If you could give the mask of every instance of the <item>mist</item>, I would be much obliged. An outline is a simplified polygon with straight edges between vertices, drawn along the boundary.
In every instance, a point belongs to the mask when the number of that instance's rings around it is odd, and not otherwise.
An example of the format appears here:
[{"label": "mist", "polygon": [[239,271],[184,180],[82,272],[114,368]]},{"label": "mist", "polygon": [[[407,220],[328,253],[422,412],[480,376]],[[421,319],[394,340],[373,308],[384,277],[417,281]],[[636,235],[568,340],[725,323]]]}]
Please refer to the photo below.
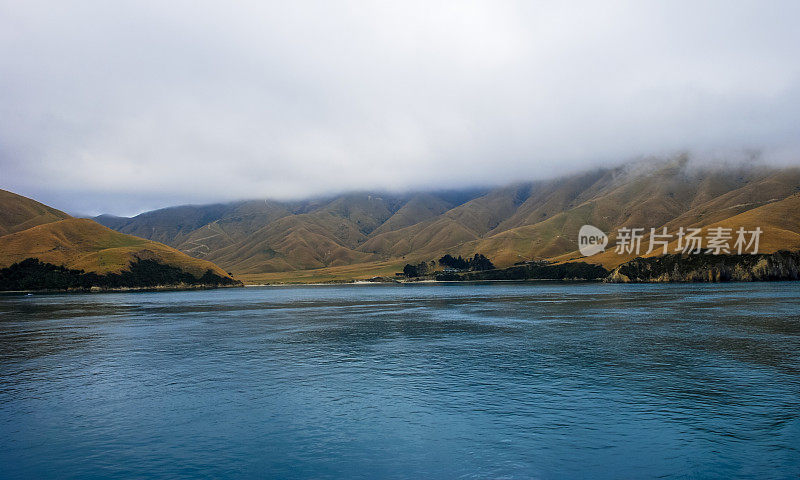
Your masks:
[{"label": "mist", "polygon": [[248,198],[292,199],[350,190],[394,191],[470,187],[539,179],[639,158],[689,152],[696,158],[724,159],[757,152],[761,162],[800,165],[800,31],[796,27],[800,6],[797,2],[671,2],[661,5],[643,2],[571,2],[568,6],[526,2],[236,2],[13,2],[3,1],[0,12],[0,186],[70,212],[125,214],[182,203],[206,203]]}]

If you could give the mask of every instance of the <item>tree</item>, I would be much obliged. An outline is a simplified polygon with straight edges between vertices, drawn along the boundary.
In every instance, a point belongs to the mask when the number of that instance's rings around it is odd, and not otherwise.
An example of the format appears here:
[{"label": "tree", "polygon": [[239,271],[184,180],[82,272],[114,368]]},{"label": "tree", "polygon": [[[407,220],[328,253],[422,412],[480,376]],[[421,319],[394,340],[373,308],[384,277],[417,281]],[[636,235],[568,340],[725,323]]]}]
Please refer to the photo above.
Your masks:
[{"label": "tree", "polygon": [[429,273],[430,267],[427,262],[423,261],[416,265],[408,264],[404,265],[403,274],[407,277],[416,277],[423,276]]},{"label": "tree", "polygon": [[110,288],[131,287],[153,287],[167,285],[203,285],[216,286],[237,284],[235,280],[217,275],[209,269],[199,278],[177,267],[160,263],[154,260],[144,260],[140,259],[130,262],[128,269],[117,273],[100,274],[71,269],[39,261],[35,258],[29,258],[5,268],[0,269],[0,290],[57,290],[80,289],[88,290],[92,287]]},{"label": "tree", "polygon": [[475,254],[473,258],[469,261],[470,270],[480,271],[491,270],[496,268],[488,258],[481,254]]},{"label": "tree", "polygon": [[467,270],[469,267],[468,262],[466,261],[460,256],[456,258],[450,255],[451,254],[446,254],[437,261],[442,266],[460,270]]},{"label": "tree", "polygon": [[419,276],[418,271],[415,265],[407,264],[406,264],[403,269],[403,273],[407,278],[415,277]]},{"label": "tree", "polygon": [[495,268],[491,261],[488,258],[481,254],[476,254],[470,259],[463,259],[460,255],[456,258],[448,254],[447,254],[439,259],[438,263],[442,266],[460,270],[481,271],[494,269]]}]

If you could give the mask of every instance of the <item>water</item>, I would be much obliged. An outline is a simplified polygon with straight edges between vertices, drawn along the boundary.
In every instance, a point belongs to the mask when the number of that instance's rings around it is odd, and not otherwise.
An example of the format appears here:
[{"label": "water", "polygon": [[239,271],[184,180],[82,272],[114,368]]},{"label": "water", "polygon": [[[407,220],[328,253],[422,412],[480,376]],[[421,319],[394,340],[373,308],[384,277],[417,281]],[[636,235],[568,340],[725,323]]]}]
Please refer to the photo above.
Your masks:
[{"label": "water", "polygon": [[0,295],[0,478],[201,477],[278,478],[798,478],[800,470],[800,283],[702,285],[527,284],[291,287],[232,289],[214,291],[68,295]]}]

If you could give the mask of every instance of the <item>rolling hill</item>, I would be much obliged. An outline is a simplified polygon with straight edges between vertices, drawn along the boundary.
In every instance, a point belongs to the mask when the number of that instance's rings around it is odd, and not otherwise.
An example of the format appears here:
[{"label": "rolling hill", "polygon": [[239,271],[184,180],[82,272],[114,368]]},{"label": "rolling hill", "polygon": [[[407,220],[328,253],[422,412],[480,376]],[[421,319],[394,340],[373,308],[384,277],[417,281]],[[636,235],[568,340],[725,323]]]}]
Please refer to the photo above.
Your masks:
[{"label": "rolling hill", "polygon": [[[559,178],[515,184],[494,189],[439,192],[434,191],[394,195],[364,192],[298,202],[256,200],[218,205],[174,207],[142,214],[131,218],[99,217],[95,220],[117,230],[162,242],[195,257],[210,260],[252,282],[305,278],[359,278],[398,269],[405,263],[438,258],[445,253],[468,255],[483,253],[500,267],[527,260],[544,259],[562,261],[578,258],[577,232],[583,224],[592,224],[609,233],[613,245],[617,229],[625,227],[658,228],[700,227],[764,225],[762,252],[798,248],[800,210],[794,208],[800,189],[800,169],[744,164],[695,165],[685,155],[669,159],[643,161],[612,168],[597,169]],[[634,257],[607,252],[586,259],[610,268]]]},{"label": "rolling hill", "polygon": [[0,269],[30,258],[36,258],[42,262],[77,270],[103,275],[112,273],[117,274],[128,269],[132,262],[149,260],[178,269],[199,278],[209,271],[222,278],[231,279],[230,275],[212,262],[195,258],[159,242],[121,233],[89,219],[75,218],[25,197],[0,190],[0,232],[10,232],[0,236]]},{"label": "rolling hill", "polygon": [[70,216],[65,213],[30,199],[4,190],[0,190],[0,236],[15,233],[39,225],[70,218]]}]

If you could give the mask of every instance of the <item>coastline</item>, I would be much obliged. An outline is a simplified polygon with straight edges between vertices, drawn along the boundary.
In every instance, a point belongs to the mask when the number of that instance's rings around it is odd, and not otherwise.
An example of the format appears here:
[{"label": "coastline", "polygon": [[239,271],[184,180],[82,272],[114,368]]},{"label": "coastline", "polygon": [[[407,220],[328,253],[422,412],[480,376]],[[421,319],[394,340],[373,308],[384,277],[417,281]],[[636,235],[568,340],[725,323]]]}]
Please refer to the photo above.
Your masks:
[{"label": "coastline", "polygon": [[191,285],[187,284],[183,285],[162,285],[143,287],[118,287],[112,288],[96,287],[92,287],[88,289],[81,288],[63,289],[39,289],[17,290],[0,290],[0,294],[39,294],[43,293],[47,294],[60,293],[74,294],[85,293],[115,293],[138,292],[180,291],[205,290],[212,290],[224,288],[242,288],[246,286],[242,283],[231,285]]},{"label": "coastline", "polygon": [[254,283],[249,286],[308,285],[335,285],[342,284],[355,285],[483,282],[518,282],[539,281],[578,282],[629,283],[714,283],[772,281],[800,281],[800,251],[778,251],[773,253],[746,255],[676,254],[648,257],[638,257],[608,270],[599,265],[582,262],[547,263],[530,263],[503,268],[479,271],[464,271],[453,273],[434,272],[424,276],[403,278],[383,276],[377,276],[370,279],[360,278],[338,279],[327,281],[314,279],[308,282],[298,281],[263,282]]},{"label": "coastline", "polygon": [[582,262],[548,263],[533,263],[489,270],[450,273],[436,272],[420,277],[401,277],[385,275],[359,279],[359,273],[353,273],[353,278],[322,280],[311,275],[304,277],[308,280],[245,283],[239,280],[229,284],[219,283],[182,283],[144,286],[90,287],[74,287],[63,289],[36,289],[2,290],[7,293],[111,293],[149,291],[175,291],[206,290],[220,288],[295,286],[438,284],[492,282],[548,282],[571,283],[714,283],[772,281],[800,281],[800,252],[779,251],[774,253],[742,256],[732,255],[668,255],[633,259],[609,271],[599,265]]}]

